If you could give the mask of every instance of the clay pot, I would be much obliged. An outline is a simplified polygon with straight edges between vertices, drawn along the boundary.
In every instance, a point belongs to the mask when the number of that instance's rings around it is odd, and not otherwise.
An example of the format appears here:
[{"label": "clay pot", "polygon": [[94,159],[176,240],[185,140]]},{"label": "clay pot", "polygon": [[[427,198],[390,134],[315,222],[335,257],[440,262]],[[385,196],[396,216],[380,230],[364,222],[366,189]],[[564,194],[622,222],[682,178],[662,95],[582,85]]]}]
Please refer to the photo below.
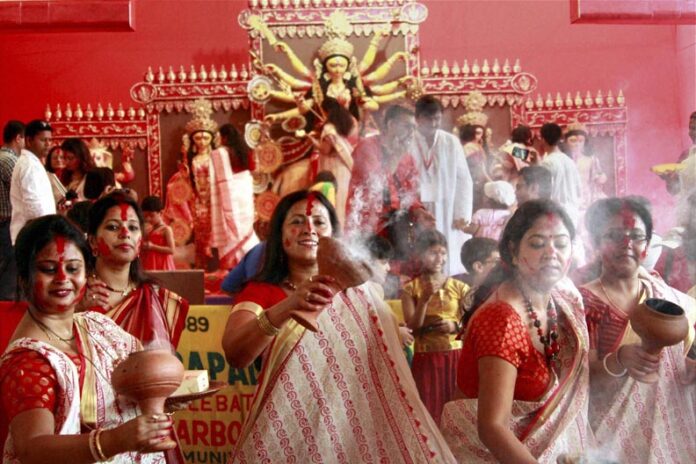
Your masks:
[{"label": "clay pot", "polygon": [[[363,284],[371,277],[372,273],[370,266],[365,262],[356,258],[344,243],[331,237],[321,237],[318,244],[317,259],[319,274],[333,277],[336,282],[332,287],[336,293]],[[294,310],[290,314],[297,322],[309,330],[315,332],[319,329],[316,320],[320,313],[314,311]]]},{"label": "clay pot", "polygon": [[112,383],[115,391],[137,402],[144,414],[159,414],[164,412],[164,400],[177,389],[183,380],[184,367],[177,357],[168,350],[145,350],[132,353],[128,358],[117,365],[112,374]]},{"label": "clay pot", "polygon": [[[652,354],[658,354],[665,347],[677,344],[687,336],[689,325],[684,311],[680,306],[666,300],[653,298],[646,300],[633,311],[630,317],[630,323],[633,330],[641,339],[643,349]],[[658,374],[654,373],[645,378],[645,383],[655,383],[658,379]]]}]

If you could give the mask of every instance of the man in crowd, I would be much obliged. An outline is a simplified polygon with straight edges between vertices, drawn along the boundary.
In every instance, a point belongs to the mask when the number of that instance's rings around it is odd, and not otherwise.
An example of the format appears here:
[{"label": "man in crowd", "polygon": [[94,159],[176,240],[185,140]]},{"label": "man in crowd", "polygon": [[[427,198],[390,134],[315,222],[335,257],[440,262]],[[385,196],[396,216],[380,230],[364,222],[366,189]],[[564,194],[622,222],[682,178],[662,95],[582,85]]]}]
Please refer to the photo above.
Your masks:
[{"label": "man in crowd", "polygon": [[29,220],[46,215],[56,213],[56,207],[50,181],[41,159],[45,159],[51,144],[52,129],[47,122],[40,120],[33,120],[27,125],[25,130],[26,150],[22,150],[12,174],[10,194],[12,210],[10,229],[13,245],[20,230]]},{"label": "man in crowd", "polygon": [[542,166],[532,165],[521,169],[519,178],[516,187],[516,196],[518,205],[530,200],[539,199],[550,199],[552,191],[552,176],[549,170]]},{"label": "man in crowd", "polygon": [[558,145],[562,137],[562,130],[560,126],[554,123],[546,123],[541,128],[542,147],[544,152],[542,165],[552,173],[552,188],[551,199],[562,205],[577,227],[579,220],[579,208],[581,200],[581,183],[580,176],[574,161],[559,149]]},{"label": "man in crowd", "polygon": [[688,134],[692,142],[692,146],[682,151],[677,161],[686,165],[681,171],[671,171],[661,176],[666,183],[667,190],[673,195],[677,195],[682,194],[681,197],[685,197],[694,188],[696,188],[696,182],[694,182],[696,175],[687,171],[693,171],[696,163],[692,158],[696,158],[696,111],[691,113],[689,120]]},{"label": "man in crowd", "polygon": [[409,236],[415,236],[414,230],[409,231],[408,227],[434,227],[434,218],[420,203],[419,184],[419,174],[413,157],[408,154],[416,128],[416,124],[413,112],[405,107],[395,105],[388,108],[385,113],[382,134],[361,140],[355,149],[353,155],[355,162],[350,184],[345,227],[349,235],[359,234],[365,236],[376,234],[389,239],[395,248],[397,258],[403,259],[407,258]]},{"label": "man in crowd", "polygon": [[10,226],[12,211],[10,196],[12,173],[25,142],[24,136],[25,126],[21,121],[10,120],[3,129],[3,144],[0,148],[0,300],[6,301],[13,300],[15,296],[17,272],[10,232]]},{"label": "man in crowd", "polygon": [[464,271],[459,258],[459,250],[467,237],[461,230],[471,221],[473,201],[473,183],[462,147],[456,136],[440,129],[443,111],[443,107],[439,100],[430,95],[425,95],[416,102],[415,116],[418,127],[412,150],[419,173],[420,189],[420,201],[435,218],[435,226],[446,238],[448,243],[447,274],[453,275]]}]

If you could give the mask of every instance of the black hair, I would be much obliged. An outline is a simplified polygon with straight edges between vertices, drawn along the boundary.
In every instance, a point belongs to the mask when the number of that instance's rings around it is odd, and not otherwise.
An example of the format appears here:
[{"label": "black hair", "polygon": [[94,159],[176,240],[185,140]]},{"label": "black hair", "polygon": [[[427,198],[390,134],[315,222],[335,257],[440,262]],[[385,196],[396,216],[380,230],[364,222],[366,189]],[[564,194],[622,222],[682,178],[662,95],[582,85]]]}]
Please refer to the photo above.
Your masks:
[{"label": "black hair", "polygon": [[[142,212],[136,200],[130,195],[121,190],[114,190],[93,203],[89,211],[88,233],[91,238],[96,238],[97,232],[99,227],[102,223],[108,211],[115,206],[125,204],[131,207],[136,213],[141,231],[144,229],[144,221]],[[131,281],[137,284],[148,282],[152,282],[152,280],[144,275],[141,268],[139,256],[130,263],[129,277]]]},{"label": "black hair", "polygon": [[443,106],[439,99],[438,99],[432,95],[424,95],[418,99],[415,105],[415,117],[417,118],[421,116],[432,116],[438,113],[442,113],[444,110]]},{"label": "black hair", "polygon": [[696,111],[695,111],[691,113],[689,117],[689,120],[696,120]]},{"label": "black hair", "polygon": [[85,264],[85,273],[89,269],[91,254],[83,233],[71,222],[61,215],[47,215],[29,221],[20,231],[15,242],[14,251],[17,264],[18,280],[18,287],[23,298],[33,303],[33,294],[32,290],[36,268],[35,263],[36,255],[58,236],[62,237],[76,245],[82,253]]},{"label": "black hair", "polygon": [[383,120],[385,129],[389,122],[398,118],[406,116],[414,116],[414,112],[410,109],[404,106],[400,105],[391,105],[386,109]]},{"label": "black hair", "polygon": [[61,150],[60,146],[53,146],[48,152],[44,166],[47,172],[55,173],[55,171],[51,164],[52,164],[52,160],[53,156],[57,151]]},{"label": "black hair", "polygon": [[219,134],[224,145],[230,149],[229,155],[232,166],[238,166],[243,170],[249,169],[249,149],[240,133],[232,123],[223,124],[219,129]]},{"label": "black hair", "polygon": [[479,308],[498,287],[501,283],[514,277],[513,257],[518,251],[523,237],[539,218],[548,215],[552,215],[561,219],[569,233],[571,240],[575,238],[575,226],[563,207],[554,201],[542,199],[528,201],[520,205],[507,223],[504,229],[498,245],[501,262],[493,268],[481,286],[475,291],[472,309],[466,313],[464,323],[466,324],[473,314],[475,310]]},{"label": "black hair", "polygon": [[467,143],[475,140],[476,136],[476,132],[478,128],[484,129],[483,126],[479,125],[470,124],[466,124],[459,127],[458,131],[461,144],[462,143]]},{"label": "black hair", "polygon": [[25,135],[25,125],[20,121],[14,120],[10,120],[5,124],[3,131],[3,143],[8,144],[12,142],[18,135]]},{"label": "black hair", "polygon": [[537,185],[540,198],[545,199],[550,199],[552,191],[552,173],[546,168],[542,166],[533,165],[522,168],[519,173],[527,185]]},{"label": "black hair", "polygon": [[526,145],[531,143],[532,137],[532,132],[530,127],[523,125],[519,125],[513,129],[511,133],[511,142],[524,144]]},{"label": "black hair", "polygon": [[314,183],[325,182],[329,182],[333,184],[335,186],[337,186],[337,180],[335,176],[332,172],[327,170],[323,170],[323,171],[318,172],[315,178],[314,179]]},{"label": "black hair", "polygon": [[[86,175],[89,170],[95,168],[94,162],[87,145],[81,138],[67,138],[61,144],[61,149],[65,152],[71,152],[77,157],[80,163],[79,171]],[[62,175],[64,184],[69,184],[72,177],[73,171],[67,168]]]},{"label": "black hair", "polygon": [[595,246],[599,246],[603,235],[605,233],[607,224],[613,217],[622,214],[623,211],[629,211],[638,215],[645,226],[647,240],[651,241],[653,230],[653,221],[647,201],[639,199],[634,196],[626,197],[614,197],[597,200],[588,208],[585,217],[586,228],[590,233],[593,242]]},{"label": "black hair", "polygon": [[324,195],[319,192],[304,190],[300,190],[284,196],[277,205],[271,217],[262,266],[258,273],[252,280],[275,284],[279,284],[288,277],[289,270],[288,265],[288,258],[284,250],[282,240],[282,232],[283,224],[291,207],[298,202],[312,197],[319,202],[327,209],[332,229],[332,235],[337,236],[339,232],[339,225],[334,207]]},{"label": "black hair", "polygon": [[115,176],[113,170],[107,167],[97,167],[89,169],[85,174],[84,193],[84,198],[91,200],[96,200],[101,196],[107,187],[111,186],[115,186]]},{"label": "black hair", "polygon": [[460,257],[461,262],[467,271],[471,274],[473,271],[473,263],[480,262],[482,263],[490,257],[493,252],[497,250],[498,246],[498,242],[493,239],[485,237],[472,237],[461,246]]},{"label": "black hair", "polygon": [[84,234],[88,234],[89,224],[89,211],[93,202],[85,200],[75,203],[66,213],[66,217],[71,220],[74,224],[78,226]]},{"label": "black hair", "polygon": [[27,124],[24,130],[24,134],[26,138],[32,138],[41,132],[46,131],[52,131],[51,126],[46,121],[37,119],[38,120],[33,120]]},{"label": "black hair", "polygon": [[447,241],[445,236],[440,232],[435,229],[426,229],[417,236],[414,246],[415,253],[422,254],[430,248],[437,245],[447,248]]},{"label": "black hair", "polygon": [[373,235],[366,239],[365,245],[370,255],[373,259],[384,260],[389,260],[393,259],[394,251],[392,244],[386,239],[377,235]]},{"label": "black hair", "polygon": [[326,121],[332,123],[340,136],[347,137],[353,129],[355,124],[355,120],[350,112],[344,107],[334,98],[330,97],[326,97],[323,101],[321,106],[326,115]]},{"label": "black hair", "polygon": [[162,202],[159,196],[146,196],[141,203],[141,208],[143,212],[162,212],[163,208]]},{"label": "black hair", "polygon": [[548,145],[553,146],[557,146],[562,137],[562,131],[561,127],[557,124],[553,123],[545,123],[540,130],[540,134],[542,138]]}]

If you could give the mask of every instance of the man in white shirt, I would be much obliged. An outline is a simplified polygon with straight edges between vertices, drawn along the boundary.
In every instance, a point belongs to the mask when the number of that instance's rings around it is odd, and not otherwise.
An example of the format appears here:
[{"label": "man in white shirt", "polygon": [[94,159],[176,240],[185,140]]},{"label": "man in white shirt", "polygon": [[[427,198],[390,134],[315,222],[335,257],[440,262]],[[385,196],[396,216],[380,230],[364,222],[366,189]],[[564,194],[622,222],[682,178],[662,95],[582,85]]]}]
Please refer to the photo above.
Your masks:
[{"label": "man in white shirt", "polygon": [[552,188],[551,199],[562,205],[578,228],[579,222],[579,210],[581,199],[581,179],[575,162],[558,148],[562,135],[562,130],[560,126],[554,123],[547,123],[542,126],[540,130],[542,141],[542,147],[545,154],[541,165],[545,167],[552,173]]},{"label": "man in white shirt", "polygon": [[26,126],[25,133],[26,150],[22,151],[13,171],[10,192],[10,197],[12,209],[10,228],[11,237],[13,245],[20,230],[29,220],[43,216],[56,213],[56,207],[50,181],[41,159],[46,157],[51,144],[52,130],[47,122],[40,120],[33,120]]},{"label": "man in white shirt", "polygon": [[468,237],[461,229],[471,220],[473,200],[473,183],[462,147],[457,137],[440,129],[443,110],[442,104],[433,96],[427,95],[420,98],[416,104],[415,112],[418,129],[413,146],[413,153],[420,176],[420,201],[435,217],[437,230],[444,234],[447,239],[448,245],[447,274],[454,275],[464,272],[464,268],[459,258],[461,246]]}]

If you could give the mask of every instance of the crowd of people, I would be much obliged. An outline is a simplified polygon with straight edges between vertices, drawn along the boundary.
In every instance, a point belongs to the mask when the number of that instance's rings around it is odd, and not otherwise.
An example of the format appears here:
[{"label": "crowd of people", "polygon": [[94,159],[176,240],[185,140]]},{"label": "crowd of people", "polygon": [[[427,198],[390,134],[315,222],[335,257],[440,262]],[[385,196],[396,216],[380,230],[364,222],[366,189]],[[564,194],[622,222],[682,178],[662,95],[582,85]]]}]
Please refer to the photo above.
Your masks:
[{"label": "crowd of people", "polygon": [[[327,97],[324,103],[330,119],[312,135],[322,170],[313,186],[284,195],[268,223],[255,225],[260,239],[225,279],[221,287],[233,295],[234,305],[220,342],[228,363],[237,368],[256,363],[261,370],[255,396],[232,455],[233,462],[576,462],[598,449],[607,462],[696,463],[696,251],[696,191],[686,177],[667,180],[670,191],[678,193],[682,213],[674,244],[665,241],[656,264],[646,262],[654,237],[651,204],[642,196],[614,197],[605,188],[608,176],[588,147],[585,127],[543,124],[537,146],[530,128],[518,126],[498,151],[484,144],[485,128],[470,124],[458,128],[459,137],[440,129],[444,109],[437,99],[424,95],[412,109],[396,104],[385,109],[380,134],[360,138],[357,119]],[[90,176],[95,170],[77,138],[51,149],[51,128],[44,120],[6,125],[0,157],[1,291],[18,315],[14,324],[4,325],[0,340],[0,424],[10,425],[4,450],[6,462],[43,462],[59,455],[72,462],[172,462],[171,420],[165,415],[142,415],[135,405],[115,395],[110,380],[115,362],[143,346],[178,344],[189,303],[144,274],[144,268],[170,268],[176,244],[159,197],[145,197],[140,205],[132,192],[121,189],[91,193]],[[689,324],[687,337],[656,352],[645,345],[630,323],[639,306],[655,298],[676,304]],[[341,288],[336,276],[320,270],[317,254],[320,238],[341,239],[370,265],[371,280],[355,287]],[[75,192],[75,205],[65,208],[67,193]],[[313,332],[304,321],[310,316],[319,328]],[[401,309],[401,322],[386,301]],[[693,162],[695,147],[681,161]],[[201,162],[202,148],[191,157]]]}]

